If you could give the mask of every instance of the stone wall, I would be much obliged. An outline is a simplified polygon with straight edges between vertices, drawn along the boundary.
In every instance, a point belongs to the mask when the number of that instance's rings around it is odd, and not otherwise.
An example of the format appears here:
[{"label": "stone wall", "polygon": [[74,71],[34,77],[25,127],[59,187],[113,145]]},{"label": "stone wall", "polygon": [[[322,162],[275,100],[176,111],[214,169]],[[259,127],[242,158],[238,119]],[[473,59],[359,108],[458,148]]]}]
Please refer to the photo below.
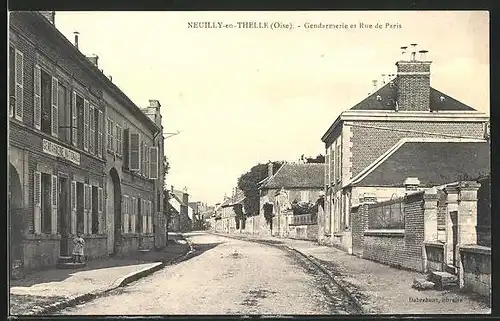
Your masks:
[{"label": "stone wall", "polygon": [[45,268],[55,267],[59,258],[60,240],[60,236],[56,235],[40,235],[34,236],[30,235],[22,242],[23,246],[23,270],[28,273],[33,270]]},{"label": "stone wall", "polygon": [[460,257],[461,259],[459,273],[460,287],[479,294],[482,296],[487,297],[491,300],[491,248],[477,245],[461,246],[460,249]]},{"label": "stone wall", "polygon": [[308,240],[313,241],[317,241],[318,229],[318,225],[316,224],[312,224],[314,225],[293,225],[289,227],[289,231],[288,238],[295,239]]},{"label": "stone wall", "polygon": [[[107,246],[107,235],[84,235],[85,244],[84,253],[87,260],[93,260],[109,256],[108,255]],[[73,247],[72,243],[68,250],[71,254]]]},{"label": "stone wall", "polygon": [[436,242],[437,243],[431,242],[425,242],[424,247],[425,245],[425,267],[427,272],[432,271],[444,271],[444,266],[445,262],[444,257],[444,244]]}]

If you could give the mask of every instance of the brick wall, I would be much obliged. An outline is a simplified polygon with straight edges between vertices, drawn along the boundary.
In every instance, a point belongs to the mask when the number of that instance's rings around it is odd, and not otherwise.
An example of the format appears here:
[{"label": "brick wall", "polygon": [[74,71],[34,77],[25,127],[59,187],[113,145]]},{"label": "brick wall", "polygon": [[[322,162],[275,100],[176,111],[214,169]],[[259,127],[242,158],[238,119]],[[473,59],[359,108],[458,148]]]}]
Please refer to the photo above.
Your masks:
[{"label": "brick wall", "polygon": [[352,248],[353,254],[368,259],[392,266],[402,268],[420,271],[423,270],[422,260],[423,258],[422,248],[424,239],[424,221],[423,192],[416,193],[407,195],[404,199],[404,211],[405,221],[404,230],[368,230],[368,216],[377,204],[371,205],[365,204],[352,208],[351,212],[352,234]]},{"label": "brick wall", "polygon": [[364,204],[351,208],[351,218],[352,240],[352,246],[353,254],[357,256],[363,256],[363,251],[364,231],[368,229],[368,218],[367,220],[368,212],[368,205]]},{"label": "brick wall", "polygon": [[[362,122],[355,122],[352,128],[352,136],[351,140],[352,144],[352,176],[356,175],[398,142],[401,138],[418,137],[449,138],[445,136],[433,135],[422,133],[394,131],[397,130],[411,130],[430,133],[437,133],[451,135],[457,135],[481,138],[483,137],[483,123],[479,122],[475,123],[457,122],[404,122],[402,121],[396,122],[364,121]],[[357,125],[383,127],[387,129],[381,129],[355,126]]]}]

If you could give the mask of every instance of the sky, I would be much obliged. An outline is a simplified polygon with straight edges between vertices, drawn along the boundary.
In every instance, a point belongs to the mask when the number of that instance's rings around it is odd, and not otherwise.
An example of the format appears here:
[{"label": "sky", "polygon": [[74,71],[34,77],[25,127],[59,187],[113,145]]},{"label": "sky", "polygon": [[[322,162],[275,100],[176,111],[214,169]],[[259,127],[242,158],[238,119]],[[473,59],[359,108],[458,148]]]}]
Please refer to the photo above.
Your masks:
[{"label": "sky", "polygon": [[[418,50],[428,49],[427,60],[431,60],[431,86],[478,110],[489,114],[489,14],[485,11],[408,12],[358,11],[284,12],[56,12],[55,25],[73,43],[73,31],[79,31],[79,49],[88,56],[94,54],[99,55],[99,66],[136,105],[144,108],[150,99],[160,100],[165,132],[181,132],[165,140],[165,152],[172,167],[166,181],[177,189],[187,187],[191,201],[203,201],[210,205],[218,202],[236,186],[238,177],[256,164],[274,160],[297,160],[301,155],[314,156],[325,152],[321,137],[339,114],[365,98],[372,89],[372,80],[381,78],[382,74],[396,73],[395,62],[401,58],[401,47],[416,42]],[[231,28],[189,28],[189,22],[221,22],[226,25],[249,21],[288,24],[293,28],[267,28],[253,29]],[[304,24],[343,24],[357,27],[342,29],[306,29]],[[372,24],[372,28],[361,28],[361,24]],[[384,28],[374,28],[378,23]]]}]

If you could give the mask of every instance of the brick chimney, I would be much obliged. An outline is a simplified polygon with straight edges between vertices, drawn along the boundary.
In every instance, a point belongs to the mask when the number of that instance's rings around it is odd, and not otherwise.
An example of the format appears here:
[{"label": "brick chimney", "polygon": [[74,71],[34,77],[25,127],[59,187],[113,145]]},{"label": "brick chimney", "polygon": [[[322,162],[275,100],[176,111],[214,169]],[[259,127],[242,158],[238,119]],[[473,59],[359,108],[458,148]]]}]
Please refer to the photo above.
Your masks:
[{"label": "brick chimney", "polygon": [[268,167],[268,178],[272,177],[273,173],[273,163],[270,161],[269,160]]},{"label": "brick chimney", "polygon": [[416,44],[412,44],[409,49],[409,55],[406,55],[406,47],[404,47],[403,56],[402,60],[396,62],[397,70],[396,87],[397,85],[397,107],[399,111],[429,111],[430,107],[430,66],[432,62],[425,59],[426,50],[422,50],[418,51],[420,57],[417,57],[417,53]]},{"label": "brick chimney", "polygon": [[55,11],[39,11],[39,13],[45,17],[51,24],[55,25]]}]

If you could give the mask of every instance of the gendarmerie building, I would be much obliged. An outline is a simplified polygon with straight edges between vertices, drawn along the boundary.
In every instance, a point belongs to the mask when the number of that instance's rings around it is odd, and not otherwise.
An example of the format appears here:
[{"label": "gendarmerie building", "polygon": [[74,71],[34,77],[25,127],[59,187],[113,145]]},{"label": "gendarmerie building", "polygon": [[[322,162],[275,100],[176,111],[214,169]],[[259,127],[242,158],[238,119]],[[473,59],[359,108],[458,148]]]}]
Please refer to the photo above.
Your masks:
[{"label": "gendarmerie building", "polygon": [[10,14],[9,51],[9,194],[11,261],[26,271],[56,265],[60,258],[68,256],[72,250],[72,238],[78,231],[84,235],[87,260],[124,252],[154,248],[156,232],[156,247],[165,246],[165,219],[161,217],[162,205],[158,198],[163,187],[163,139],[159,101],[151,101],[150,106],[142,110],[137,106],[98,68],[97,57],[87,57],[78,50],[77,37],[73,45],[54,26],[54,12],[19,12]]}]

